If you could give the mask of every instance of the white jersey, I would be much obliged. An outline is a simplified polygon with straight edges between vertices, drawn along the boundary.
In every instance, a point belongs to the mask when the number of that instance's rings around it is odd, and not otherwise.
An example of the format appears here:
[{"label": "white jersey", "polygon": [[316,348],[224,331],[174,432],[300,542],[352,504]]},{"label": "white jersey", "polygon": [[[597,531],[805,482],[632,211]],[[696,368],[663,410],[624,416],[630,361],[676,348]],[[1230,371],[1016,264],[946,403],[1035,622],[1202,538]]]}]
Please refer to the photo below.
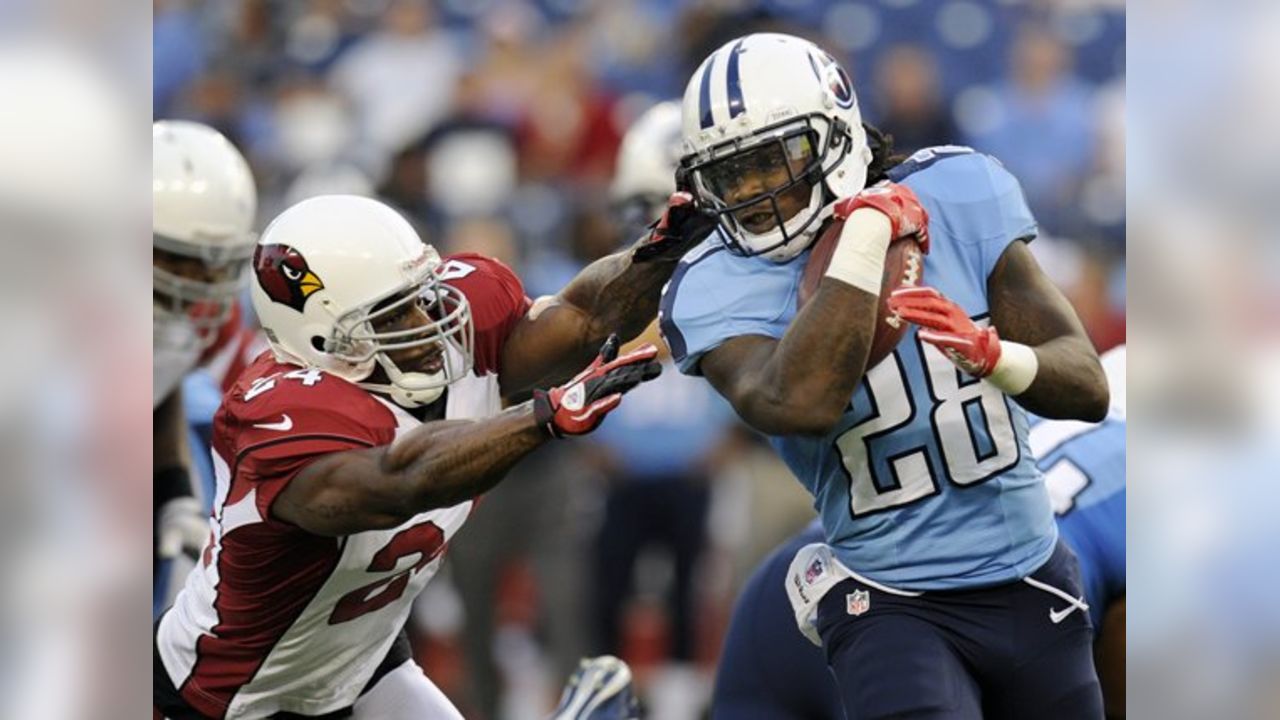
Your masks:
[{"label": "white jersey", "polygon": [[[157,629],[157,647],[167,675],[187,705],[213,718],[262,718],[281,711],[314,716],[353,706],[405,623],[413,601],[438,569],[445,549],[474,507],[473,501],[418,514],[398,527],[336,538],[316,536],[271,515],[271,504],[294,476],[311,462],[330,453],[390,444],[421,423],[401,408],[334,375],[277,362],[268,352],[252,364],[230,390],[215,419],[213,447],[217,484],[210,538],[200,561]],[[495,364],[502,339],[529,305],[522,292],[512,293],[502,313],[481,306],[476,329],[479,350],[475,372],[448,387],[446,419],[483,418],[502,409]]]}]

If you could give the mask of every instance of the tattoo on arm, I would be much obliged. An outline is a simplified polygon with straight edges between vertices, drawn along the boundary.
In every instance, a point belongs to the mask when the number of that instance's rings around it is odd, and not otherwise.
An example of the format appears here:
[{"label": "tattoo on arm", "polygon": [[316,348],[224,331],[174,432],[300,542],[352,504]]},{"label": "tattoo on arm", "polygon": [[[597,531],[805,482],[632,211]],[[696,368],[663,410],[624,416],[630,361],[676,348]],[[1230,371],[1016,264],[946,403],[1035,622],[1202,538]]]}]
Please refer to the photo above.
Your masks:
[{"label": "tattoo on arm", "polygon": [[497,484],[517,461],[546,441],[547,435],[535,422],[531,403],[523,403],[484,420],[439,421],[424,423],[389,446],[333,453],[305,467],[273,502],[272,513],[315,534],[339,536],[367,530],[391,528],[426,510],[455,505],[483,494]]},{"label": "tattoo on arm", "polygon": [[606,256],[588,265],[534,319],[526,317],[513,331],[503,350],[503,372],[500,378],[502,395],[509,397],[536,387],[544,387],[564,381],[580,370],[593,359],[608,336],[616,331],[625,342],[640,334],[656,316],[661,290],[675,268],[676,259],[657,259],[642,263],[632,263],[630,249]]},{"label": "tattoo on arm", "polygon": [[1027,409],[1046,418],[1098,421],[1105,417],[1109,402],[1107,383],[1097,354],[1072,306],[1041,270],[1024,242],[1015,242],[1006,249],[987,281],[993,322],[1003,339],[1034,347],[1038,362],[1037,374],[1030,387],[1013,399]]},{"label": "tattoo on arm", "polygon": [[495,486],[517,461],[546,441],[548,435],[534,423],[532,403],[525,403],[509,409],[495,417],[483,420],[430,423],[407,436],[388,451],[384,463],[388,469],[404,476],[413,489],[417,504],[432,507],[446,507],[480,495]]}]

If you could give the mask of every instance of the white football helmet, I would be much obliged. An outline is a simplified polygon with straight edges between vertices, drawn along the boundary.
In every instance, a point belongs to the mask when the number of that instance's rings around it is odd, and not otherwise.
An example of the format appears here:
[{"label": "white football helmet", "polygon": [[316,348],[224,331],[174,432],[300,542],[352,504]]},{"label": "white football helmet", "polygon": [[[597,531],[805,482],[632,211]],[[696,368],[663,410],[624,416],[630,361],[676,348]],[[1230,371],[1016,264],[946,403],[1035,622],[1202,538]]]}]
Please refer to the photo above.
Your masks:
[{"label": "white football helmet", "polygon": [[[779,263],[793,258],[809,245],[833,201],[862,191],[871,156],[851,80],[837,60],[808,40],[784,34],[760,33],[733,40],[712,53],[691,77],[682,100],[684,156],[680,165],[701,202],[719,213],[726,242],[733,251],[746,255],[760,255]],[[784,194],[808,192],[807,206],[785,218],[778,201]],[[772,173],[778,182],[757,179],[749,194],[743,195],[743,180],[764,173]],[[750,221],[757,229],[751,232],[741,221],[742,216],[764,218]]]},{"label": "white football helmet", "polygon": [[[276,357],[283,362],[322,369],[371,391],[388,394],[398,405],[411,408],[430,404],[439,398],[447,385],[466,376],[473,366],[473,324],[466,296],[437,278],[440,257],[395,210],[380,202],[359,196],[331,195],[308,199],[287,209],[266,228],[253,256],[252,303]],[[427,373],[398,368],[388,352],[439,345],[442,361],[439,371]],[[416,302],[431,321],[408,329],[380,329],[376,326],[396,316]],[[363,383],[374,371],[380,366],[388,383]]]},{"label": "white football helmet", "polygon": [[[153,287],[159,313],[192,321],[200,331],[200,338],[207,343],[217,335],[212,331],[225,322],[241,289],[254,245],[252,229],[257,207],[256,187],[248,165],[238,150],[219,132],[202,124],[183,121],[160,121],[153,124],[153,243],[158,256],[153,262]],[[197,261],[202,269],[193,278],[175,270],[175,265]]]},{"label": "white football helmet", "polygon": [[673,99],[655,104],[639,116],[627,130],[620,147],[615,174],[610,189],[611,200],[629,225],[646,225],[658,218],[669,197],[676,189],[675,172],[682,153],[681,105]]}]

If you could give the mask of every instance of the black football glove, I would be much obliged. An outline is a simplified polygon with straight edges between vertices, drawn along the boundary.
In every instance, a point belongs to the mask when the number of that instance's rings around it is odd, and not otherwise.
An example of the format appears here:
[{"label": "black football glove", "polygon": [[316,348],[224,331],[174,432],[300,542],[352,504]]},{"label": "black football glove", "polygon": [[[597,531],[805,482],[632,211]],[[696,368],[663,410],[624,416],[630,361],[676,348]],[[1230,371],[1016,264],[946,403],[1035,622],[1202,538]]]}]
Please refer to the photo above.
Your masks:
[{"label": "black football glove", "polygon": [[656,378],[661,373],[661,366],[655,359],[658,350],[653,344],[647,344],[619,358],[618,353],[620,342],[617,335],[613,334],[606,340],[597,358],[584,370],[565,384],[548,390],[535,390],[533,394],[535,418],[538,424],[554,437],[586,434],[598,427],[608,413],[618,406],[624,394],[643,382]]},{"label": "black football glove", "polygon": [[682,190],[674,193],[669,197],[666,209],[661,217],[650,226],[645,236],[634,246],[632,257],[634,262],[644,262],[662,258],[677,259],[708,236],[718,225],[718,216],[715,212],[698,206],[691,193]]}]

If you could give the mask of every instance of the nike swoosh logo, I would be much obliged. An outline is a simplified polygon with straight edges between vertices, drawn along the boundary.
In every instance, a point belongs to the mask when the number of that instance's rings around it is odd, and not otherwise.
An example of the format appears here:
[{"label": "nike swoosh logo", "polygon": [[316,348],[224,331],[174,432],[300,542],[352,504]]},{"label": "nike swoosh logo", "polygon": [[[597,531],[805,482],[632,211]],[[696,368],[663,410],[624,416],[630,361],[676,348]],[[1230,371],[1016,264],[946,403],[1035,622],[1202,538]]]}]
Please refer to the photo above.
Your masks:
[{"label": "nike swoosh logo", "polygon": [[284,414],[281,421],[274,423],[270,423],[254,424],[253,427],[271,430],[284,431],[292,430],[293,422],[290,416],[286,414]]},{"label": "nike swoosh logo", "polygon": [[1053,624],[1058,624],[1074,611],[1078,609],[1076,605],[1069,605],[1069,606],[1060,610],[1056,611],[1051,608],[1049,611],[1049,615],[1050,619]]}]

